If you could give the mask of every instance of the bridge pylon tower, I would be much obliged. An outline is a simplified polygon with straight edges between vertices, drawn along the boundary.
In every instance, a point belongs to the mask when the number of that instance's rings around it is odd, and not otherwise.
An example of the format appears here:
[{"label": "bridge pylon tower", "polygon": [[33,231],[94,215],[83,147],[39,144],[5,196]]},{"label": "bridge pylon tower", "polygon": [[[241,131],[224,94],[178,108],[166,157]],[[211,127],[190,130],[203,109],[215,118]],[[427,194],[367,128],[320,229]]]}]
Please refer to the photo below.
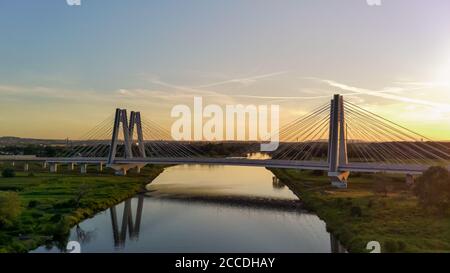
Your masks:
[{"label": "bridge pylon tower", "polygon": [[329,136],[328,149],[328,175],[331,179],[332,185],[341,188],[346,188],[349,175],[349,171],[340,171],[340,167],[348,164],[347,143],[346,125],[344,103],[343,96],[336,94],[331,101],[330,114]]},{"label": "bridge pylon tower", "polygon": [[115,164],[115,161],[117,152],[117,148],[119,141],[119,135],[121,128],[124,140],[124,159],[130,159],[134,157],[133,152],[133,142],[134,130],[136,127],[137,137],[137,144],[139,152],[138,157],[146,157],[145,149],[140,112],[136,112],[132,111],[130,114],[130,119],[128,122],[127,110],[118,108],[115,113],[114,126],[112,131],[112,135],[109,152],[107,165],[112,168],[115,169],[117,174],[126,175],[126,173],[129,169],[137,167],[139,171],[139,169],[144,166],[133,164]]},{"label": "bridge pylon tower", "polygon": [[133,144],[134,129],[136,128],[137,136],[137,144],[139,153],[139,157],[145,158],[146,156],[145,146],[144,141],[141,118],[140,112],[136,112],[132,111],[130,114],[129,135],[129,137],[131,148]]}]

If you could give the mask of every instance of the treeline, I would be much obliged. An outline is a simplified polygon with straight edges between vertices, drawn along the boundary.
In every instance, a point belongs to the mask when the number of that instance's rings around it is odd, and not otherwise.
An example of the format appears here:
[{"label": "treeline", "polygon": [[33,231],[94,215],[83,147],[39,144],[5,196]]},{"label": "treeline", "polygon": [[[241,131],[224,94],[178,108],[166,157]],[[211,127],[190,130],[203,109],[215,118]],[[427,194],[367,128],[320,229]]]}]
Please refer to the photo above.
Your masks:
[{"label": "treeline", "polygon": [[8,146],[0,147],[0,154],[13,155],[35,155],[39,157],[54,157],[61,153],[62,151],[66,150],[66,148],[61,146],[55,146],[33,145],[27,145],[21,146],[11,145],[13,146]]}]

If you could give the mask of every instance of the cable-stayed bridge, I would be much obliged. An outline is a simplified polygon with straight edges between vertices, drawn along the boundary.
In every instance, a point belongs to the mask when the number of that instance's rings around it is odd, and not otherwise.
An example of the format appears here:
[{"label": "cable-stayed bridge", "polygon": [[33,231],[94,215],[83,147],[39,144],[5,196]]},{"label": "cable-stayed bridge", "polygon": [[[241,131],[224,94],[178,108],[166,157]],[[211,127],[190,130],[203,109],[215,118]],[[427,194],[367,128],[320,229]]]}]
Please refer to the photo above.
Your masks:
[{"label": "cable-stayed bridge", "polygon": [[[56,172],[59,164],[68,164],[72,170],[75,164],[79,164],[82,173],[86,173],[88,164],[97,164],[102,171],[103,166],[115,169],[118,175],[126,175],[127,171],[134,168],[138,170],[148,164],[206,164],[284,168],[326,171],[334,186],[346,187],[350,172],[384,172],[405,174],[409,177],[422,173],[431,166],[440,165],[449,168],[450,160],[450,143],[437,142],[349,102],[339,95],[335,95],[332,100],[316,108],[308,114],[293,121],[280,128],[278,133],[280,141],[279,146],[275,151],[266,153],[265,157],[255,159],[246,155],[259,152],[260,142],[229,142],[219,143],[200,141],[173,141],[169,132],[151,120],[143,118],[140,112],[131,112],[129,118],[126,109],[117,109],[115,114],[101,122],[77,141],[72,142],[65,152],[54,158],[26,157],[1,157],[0,161],[40,161],[49,166],[51,172]],[[217,147],[221,148],[220,152],[216,152]]]}]

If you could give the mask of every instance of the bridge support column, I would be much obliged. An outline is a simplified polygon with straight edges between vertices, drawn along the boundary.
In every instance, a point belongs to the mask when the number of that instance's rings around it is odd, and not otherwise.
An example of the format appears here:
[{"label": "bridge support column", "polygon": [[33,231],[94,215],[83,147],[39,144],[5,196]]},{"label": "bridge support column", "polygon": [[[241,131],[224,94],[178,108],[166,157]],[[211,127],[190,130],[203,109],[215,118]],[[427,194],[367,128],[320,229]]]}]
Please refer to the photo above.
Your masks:
[{"label": "bridge support column", "polygon": [[136,173],[140,174],[141,173],[141,169],[145,167],[146,164],[137,164],[136,167]]},{"label": "bridge support column", "polygon": [[15,167],[15,162],[13,160],[12,165],[12,167]]},{"label": "bridge support column", "polygon": [[127,174],[130,169],[137,168],[141,168],[146,165],[144,164],[109,164],[107,166],[115,170],[115,174],[120,176],[124,176],[127,175]]},{"label": "bridge support column", "polygon": [[339,188],[347,188],[347,183],[349,175],[349,172],[344,172],[339,169],[343,165],[348,164],[346,135],[346,127],[344,111],[344,104],[343,97],[339,95],[335,95],[331,102],[329,134],[330,137],[328,145],[328,162],[329,166],[328,175],[330,177],[332,185]]},{"label": "bridge support column", "polygon": [[80,170],[81,174],[87,174],[87,169],[88,165],[86,164],[81,164],[80,166]]},{"label": "bridge support column", "polygon": [[47,162],[43,162],[43,165],[42,166],[44,169],[47,168],[48,165]]},{"label": "bridge support column", "polygon": [[119,169],[115,171],[115,175],[120,176],[126,176],[127,174],[128,169],[124,168],[120,168],[122,169]]},{"label": "bridge support column", "polygon": [[406,174],[406,185],[409,186],[413,186],[415,182],[415,179],[413,175],[411,174]]},{"label": "bridge support column", "polygon": [[74,171],[75,167],[75,164],[73,163],[69,163],[68,166],[68,170],[70,171]]},{"label": "bridge support column", "polygon": [[52,173],[56,173],[58,168],[58,164],[54,163],[51,163],[49,164],[50,168],[50,172]]},{"label": "bridge support column", "polygon": [[99,172],[103,172],[103,163],[99,163],[98,166],[98,170]]},{"label": "bridge support column", "polygon": [[29,163],[25,163],[24,166],[24,172],[28,172],[29,170]]},{"label": "bridge support column", "polygon": [[349,178],[350,172],[346,171],[344,172],[328,173],[329,178],[330,176],[332,186],[339,188],[347,188],[348,176]]}]

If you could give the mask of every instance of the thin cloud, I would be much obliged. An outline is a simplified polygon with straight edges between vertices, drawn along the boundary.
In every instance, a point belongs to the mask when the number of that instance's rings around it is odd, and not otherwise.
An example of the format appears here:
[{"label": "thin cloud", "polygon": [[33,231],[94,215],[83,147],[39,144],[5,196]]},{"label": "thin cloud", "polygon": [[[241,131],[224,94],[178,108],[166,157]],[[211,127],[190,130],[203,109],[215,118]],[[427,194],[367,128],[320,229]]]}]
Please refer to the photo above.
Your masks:
[{"label": "thin cloud", "polygon": [[415,86],[425,88],[434,88],[439,87],[450,88],[450,83],[446,82],[427,82],[429,81],[415,82],[407,81],[405,82],[395,82],[395,84],[402,85],[411,86]]},{"label": "thin cloud", "polygon": [[390,94],[394,92],[400,93],[398,92],[403,92],[423,89],[423,87],[405,88],[396,87],[392,88],[387,88],[383,90],[375,91],[363,88],[356,87],[347,85],[342,83],[339,83],[335,81],[323,79],[317,79],[322,82],[327,84],[332,87],[338,88],[345,91],[349,91],[353,93],[343,95],[352,95],[359,94],[372,96],[387,99],[408,103],[412,103],[430,106],[435,107],[439,107],[445,109],[450,110],[450,104],[446,104],[440,103],[419,99],[410,98],[393,94]]},{"label": "thin cloud", "polygon": [[248,84],[256,82],[258,80],[269,78],[285,74],[289,72],[290,71],[279,71],[281,72],[277,72],[266,74],[258,75],[250,77],[242,78],[237,78],[218,82],[206,84],[199,86],[195,87],[198,88],[206,88],[219,86],[233,83]]}]

